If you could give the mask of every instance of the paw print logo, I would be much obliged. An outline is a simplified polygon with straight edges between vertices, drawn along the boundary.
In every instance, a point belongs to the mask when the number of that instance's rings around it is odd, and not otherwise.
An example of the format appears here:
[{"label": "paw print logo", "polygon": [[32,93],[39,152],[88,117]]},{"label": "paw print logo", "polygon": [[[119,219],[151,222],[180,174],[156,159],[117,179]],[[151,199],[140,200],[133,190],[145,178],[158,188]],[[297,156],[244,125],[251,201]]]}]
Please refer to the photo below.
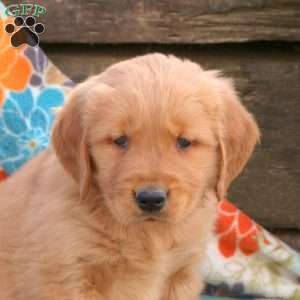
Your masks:
[{"label": "paw print logo", "polygon": [[24,21],[24,17],[19,16],[14,19],[14,24],[10,23],[6,24],[5,30],[7,33],[11,35],[11,45],[14,47],[18,47],[24,44],[26,44],[32,47],[38,46],[39,42],[39,35],[43,33],[45,29],[44,25],[41,23],[36,23],[36,19],[32,16],[28,16]]}]

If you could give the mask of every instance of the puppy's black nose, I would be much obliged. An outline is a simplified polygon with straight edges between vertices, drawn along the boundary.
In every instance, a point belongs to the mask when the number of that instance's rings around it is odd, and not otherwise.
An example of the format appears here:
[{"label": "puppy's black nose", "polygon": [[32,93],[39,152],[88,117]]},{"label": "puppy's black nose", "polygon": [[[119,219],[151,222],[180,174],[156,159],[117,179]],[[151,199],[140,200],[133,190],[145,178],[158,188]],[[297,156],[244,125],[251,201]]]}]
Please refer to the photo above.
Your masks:
[{"label": "puppy's black nose", "polygon": [[137,191],[135,195],[135,199],[140,209],[141,209],[146,212],[157,212],[161,210],[165,204],[167,196],[166,191],[160,188],[150,187],[146,187],[148,188],[143,188]]}]

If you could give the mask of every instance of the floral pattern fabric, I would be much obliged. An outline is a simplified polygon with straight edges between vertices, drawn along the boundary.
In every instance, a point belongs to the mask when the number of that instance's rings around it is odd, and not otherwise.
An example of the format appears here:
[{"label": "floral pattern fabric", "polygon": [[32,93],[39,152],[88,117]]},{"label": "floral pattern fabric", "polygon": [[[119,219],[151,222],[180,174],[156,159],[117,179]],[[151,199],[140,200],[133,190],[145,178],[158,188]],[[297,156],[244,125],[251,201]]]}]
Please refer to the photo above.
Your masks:
[{"label": "floral pattern fabric", "polygon": [[256,223],[227,200],[222,200],[218,206],[218,215],[215,233],[208,245],[206,259],[203,264],[201,270],[208,283],[206,293],[210,295],[231,297],[234,299],[258,299],[262,298],[271,299],[281,299],[300,300],[300,255]]},{"label": "floral pattern fabric", "polygon": [[11,18],[0,18],[0,62],[4,62],[6,61],[10,62],[9,64],[1,63],[0,66],[0,106],[5,98],[6,90],[18,91],[22,91],[27,85],[31,75],[32,70],[30,62],[24,55],[25,47],[16,48],[12,48],[10,42],[10,37],[5,33],[4,28],[7,23],[11,21]]},{"label": "floral pattern fabric", "polygon": [[48,146],[50,132],[54,119],[54,109],[63,105],[66,92],[72,84],[70,80],[59,71],[47,58],[41,49],[37,47],[34,48],[24,45],[18,48],[13,48],[10,43],[10,36],[5,33],[4,28],[7,23],[12,22],[12,18],[3,16],[4,6],[0,3],[1,12],[0,23],[0,181],[5,179],[30,159]]},{"label": "floral pattern fabric", "polygon": [[[300,300],[300,258],[299,254],[272,235],[225,199],[218,204],[218,215],[215,232],[207,248],[207,254],[201,269],[208,285],[201,300],[265,299],[272,300],[279,299]],[[24,46],[17,48],[11,48],[9,36],[4,32],[4,25],[12,20],[3,15],[4,7],[0,0],[0,182],[10,176],[26,162],[48,146],[51,129],[55,115],[55,110],[64,104],[66,94],[73,84],[71,80],[62,74],[47,58],[41,49]]]},{"label": "floral pattern fabric", "polygon": [[55,87],[47,87],[35,92],[29,87],[23,91],[18,93],[14,92],[9,92],[1,109],[0,126],[0,161],[3,169],[7,174],[11,174],[19,168],[22,164],[48,146],[50,129],[54,119],[54,113],[50,110],[54,107],[61,106],[64,101],[64,95],[62,91]]},{"label": "floral pattern fabric", "polygon": [[[260,226],[254,222],[246,215],[240,211],[230,203],[226,201],[222,201],[219,206],[219,213],[216,226],[216,232],[219,237],[218,242],[218,246],[220,251],[224,257],[229,258],[235,255],[236,252],[239,251],[243,254],[247,256],[252,255],[259,250],[258,235],[261,230]],[[266,239],[265,241],[267,244],[268,242]]]}]

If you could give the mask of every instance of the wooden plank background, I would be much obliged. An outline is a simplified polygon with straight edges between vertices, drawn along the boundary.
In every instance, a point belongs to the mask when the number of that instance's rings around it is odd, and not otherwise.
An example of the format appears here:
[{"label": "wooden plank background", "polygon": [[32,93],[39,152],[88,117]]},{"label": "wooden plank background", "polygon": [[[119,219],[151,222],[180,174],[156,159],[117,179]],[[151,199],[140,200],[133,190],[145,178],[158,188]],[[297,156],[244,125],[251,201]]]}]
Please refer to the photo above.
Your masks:
[{"label": "wooden plank background", "polygon": [[193,43],[199,44],[212,43],[271,40],[292,41],[300,41],[300,0],[294,0],[172,0],[115,0],[111,1],[103,0],[43,0],[42,3],[48,10],[43,22],[45,23],[47,30],[43,38],[45,42],[66,43],[64,42],[81,43]]}]

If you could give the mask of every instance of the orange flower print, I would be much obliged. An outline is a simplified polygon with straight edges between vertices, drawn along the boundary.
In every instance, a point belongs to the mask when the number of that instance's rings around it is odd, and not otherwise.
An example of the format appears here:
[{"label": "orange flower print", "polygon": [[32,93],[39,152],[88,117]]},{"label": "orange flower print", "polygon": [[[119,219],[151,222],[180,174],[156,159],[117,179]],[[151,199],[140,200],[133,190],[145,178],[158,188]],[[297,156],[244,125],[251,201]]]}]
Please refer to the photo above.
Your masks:
[{"label": "orange flower print", "polygon": [[31,76],[32,68],[30,62],[23,54],[23,53],[27,46],[22,46],[18,48],[13,48],[10,43],[10,38],[7,34],[4,29],[7,23],[11,22],[11,18],[7,18],[5,19],[0,19],[0,106],[3,102],[5,97],[5,89],[12,90],[18,92],[23,90],[26,86]]},{"label": "orange flower print", "polygon": [[6,172],[0,169],[0,182],[7,178],[7,174],[5,173]]},{"label": "orange flower print", "polygon": [[216,229],[216,232],[218,236],[218,246],[220,251],[224,257],[228,258],[233,256],[239,249],[244,255],[249,256],[253,254],[259,250],[259,245],[257,237],[260,230],[260,226],[253,221],[245,214],[240,211],[236,207],[226,200],[219,202],[218,210],[219,210]]}]

